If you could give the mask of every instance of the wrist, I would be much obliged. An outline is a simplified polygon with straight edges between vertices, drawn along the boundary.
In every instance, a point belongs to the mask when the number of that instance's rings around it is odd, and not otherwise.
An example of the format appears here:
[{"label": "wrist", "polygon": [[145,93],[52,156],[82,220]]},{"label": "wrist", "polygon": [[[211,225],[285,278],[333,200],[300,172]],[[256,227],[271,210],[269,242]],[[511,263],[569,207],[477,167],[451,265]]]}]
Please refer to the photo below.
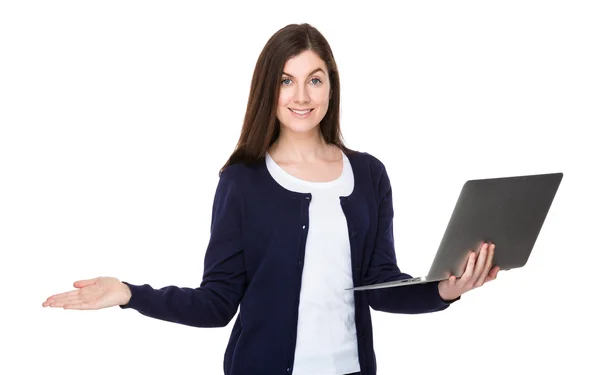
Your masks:
[{"label": "wrist", "polygon": [[459,295],[453,294],[449,294],[446,288],[443,287],[443,284],[441,280],[439,283],[438,281],[438,292],[441,299],[445,302],[451,302],[456,300],[461,296]]},{"label": "wrist", "polygon": [[123,298],[120,304],[121,305],[127,305],[130,301],[132,294],[130,289],[128,285],[122,282],[121,283],[121,284],[123,292]]}]

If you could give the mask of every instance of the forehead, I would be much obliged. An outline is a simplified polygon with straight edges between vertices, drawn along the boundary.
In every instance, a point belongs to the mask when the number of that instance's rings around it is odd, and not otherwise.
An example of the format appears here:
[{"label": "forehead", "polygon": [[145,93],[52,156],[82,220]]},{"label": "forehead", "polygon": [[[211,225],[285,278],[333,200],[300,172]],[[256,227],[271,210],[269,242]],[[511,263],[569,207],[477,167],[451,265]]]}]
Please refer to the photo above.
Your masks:
[{"label": "forehead", "polygon": [[327,67],[325,63],[315,52],[311,51],[305,51],[300,54],[291,58],[285,63],[284,68],[284,72],[293,75],[297,77],[301,76],[305,76],[317,69],[320,68],[327,74]]}]

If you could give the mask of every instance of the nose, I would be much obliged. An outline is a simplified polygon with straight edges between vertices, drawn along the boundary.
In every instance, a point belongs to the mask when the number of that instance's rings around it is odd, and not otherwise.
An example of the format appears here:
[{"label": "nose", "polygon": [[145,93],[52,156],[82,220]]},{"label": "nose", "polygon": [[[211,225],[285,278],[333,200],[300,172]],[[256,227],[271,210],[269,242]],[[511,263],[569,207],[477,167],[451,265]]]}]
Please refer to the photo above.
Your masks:
[{"label": "nose", "polygon": [[306,103],[310,101],[310,98],[306,89],[303,85],[296,85],[297,89],[295,91],[294,97],[294,101],[297,103]]}]

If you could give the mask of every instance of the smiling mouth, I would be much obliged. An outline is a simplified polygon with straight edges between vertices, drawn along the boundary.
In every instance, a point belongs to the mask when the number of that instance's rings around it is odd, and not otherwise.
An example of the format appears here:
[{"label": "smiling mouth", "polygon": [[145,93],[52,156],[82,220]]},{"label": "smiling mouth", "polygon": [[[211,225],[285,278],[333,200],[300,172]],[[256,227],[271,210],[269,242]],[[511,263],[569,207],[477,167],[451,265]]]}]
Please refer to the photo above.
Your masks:
[{"label": "smiling mouth", "polygon": [[298,110],[290,108],[287,108],[291,111],[296,114],[300,115],[304,115],[309,113],[313,111],[315,109]]}]

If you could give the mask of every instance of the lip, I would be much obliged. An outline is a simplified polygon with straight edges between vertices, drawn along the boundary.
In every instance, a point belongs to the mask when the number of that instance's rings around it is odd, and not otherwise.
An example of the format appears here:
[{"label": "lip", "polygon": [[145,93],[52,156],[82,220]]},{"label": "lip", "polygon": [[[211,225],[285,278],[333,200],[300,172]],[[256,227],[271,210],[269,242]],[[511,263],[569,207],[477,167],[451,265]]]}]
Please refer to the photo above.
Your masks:
[{"label": "lip", "polygon": [[[314,112],[314,108],[301,109],[291,108],[287,107],[290,111],[290,112],[295,118],[304,119],[308,117]],[[308,109],[308,112],[304,114],[299,114],[293,111],[307,111]]]}]

